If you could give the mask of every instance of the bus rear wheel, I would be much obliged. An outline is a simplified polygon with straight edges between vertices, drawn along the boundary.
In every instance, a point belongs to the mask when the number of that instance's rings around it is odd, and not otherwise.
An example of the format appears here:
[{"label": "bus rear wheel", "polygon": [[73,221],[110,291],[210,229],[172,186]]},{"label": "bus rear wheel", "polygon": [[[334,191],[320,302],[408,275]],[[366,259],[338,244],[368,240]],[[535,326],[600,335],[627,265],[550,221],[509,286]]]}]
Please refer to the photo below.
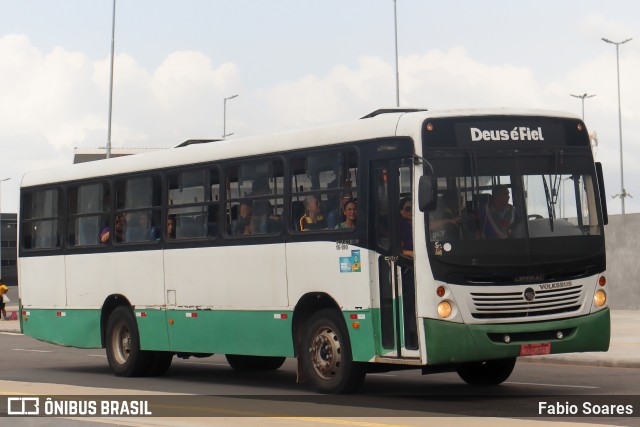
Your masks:
[{"label": "bus rear wheel", "polygon": [[117,376],[130,377],[142,376],[146,375],[152,361],[149,353],[141,350],[140,347],[139,332],[135,318],[131,309],[124,306],[116,308],[109,317],[107,324],[105,342],[106,340],[106,352],[109,365],[112,370]]},{"label": "bus rear wheel", "polygon": [[462,364],[458,366],[457,371],[458,375],[467,383],[471,385],[497,385],[507,380],[511,374],[515,366],[516,358],[506,358],[508,359],[491,360],[480,362],[471,362]]},{"label": "bus rear wheel", "polygon": [[328,309],[323,309],[314,314],[309,320],[301,347],[300,362],[307,377],[313,388],[322,393],[347,393],[354,392],[363,382],[366,372],[363,365],[353,361],[349,338],[343,319],[336,310]]},{"label": "bus rear wheel", "polygon": [[274,371],[278,369],[282,366],[286,359],[285,357],[259,356],[238,355],[232,354],[226,354],[225,356],[230,366],[237,371]]},{"label": "bus rear wheel", "polygon": [[150,377],[163,376],[167,372],[171,365],[174,354],[170,352],[152,351],[150,357],[151,361],[146,375]]}]

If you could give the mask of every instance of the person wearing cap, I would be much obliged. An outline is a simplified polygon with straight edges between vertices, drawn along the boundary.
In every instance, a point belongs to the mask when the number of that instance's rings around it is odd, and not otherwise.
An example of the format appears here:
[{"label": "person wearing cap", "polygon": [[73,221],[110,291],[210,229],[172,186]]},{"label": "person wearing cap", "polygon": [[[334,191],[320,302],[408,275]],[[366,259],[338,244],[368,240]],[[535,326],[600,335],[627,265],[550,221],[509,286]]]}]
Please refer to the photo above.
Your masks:
[{"label": "person wearing cap", "polygon": [[0,279],[0,310],[2,318],[2,319],[6,319],[6,315],[5,302],[6,298],[5,295],[8,291],[8,287],[4,284],[1,282],[3,282],[1,278]]},{"label": "person wearing cap", "polygon": [[305,213],[299,220],[299,227],[300,231],[317,230],[327,229],[327,222],[321,212],[319,200],[315,195],[308,195],[305,200]]}]

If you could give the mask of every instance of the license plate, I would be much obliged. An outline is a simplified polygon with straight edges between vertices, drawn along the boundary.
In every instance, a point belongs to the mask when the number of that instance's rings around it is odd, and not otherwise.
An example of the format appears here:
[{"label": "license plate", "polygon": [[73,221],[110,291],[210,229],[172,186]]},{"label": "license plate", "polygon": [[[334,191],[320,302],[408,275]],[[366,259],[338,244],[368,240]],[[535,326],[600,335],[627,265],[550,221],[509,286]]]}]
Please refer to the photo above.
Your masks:
[{"label": "license plate", "polygon": [[520,348],[520,356],[530,356],[551,354],[551,342],[535,344],[522,344]]}]

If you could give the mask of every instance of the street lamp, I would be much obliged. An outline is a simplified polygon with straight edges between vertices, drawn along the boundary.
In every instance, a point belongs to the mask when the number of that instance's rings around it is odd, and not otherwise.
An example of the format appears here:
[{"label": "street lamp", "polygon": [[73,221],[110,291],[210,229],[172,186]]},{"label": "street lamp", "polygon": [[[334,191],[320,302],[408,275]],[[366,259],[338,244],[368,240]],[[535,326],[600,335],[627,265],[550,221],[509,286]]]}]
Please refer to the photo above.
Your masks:
[{"label": "street lamp", "polygon": [[109,95],[108,118],[107,140],[106,153],[106,157],[108,160],[111,156],[111,134],[112,112],[113,85],[114,63],[114,50],[115,26],[116,0],[113,0],[112,27],[111,49],[110,70],[110,80]]},{"label": "street lamp", "polygon": [[621,119],[620,83],[619,60],[619,46],[632,40],[632,38],[629,38],[621,42],[614,42],[605,38],[602,38],[603,41],[610,44],[614,44],[616,47],[617,77],[618,99],[619,121],[619,128],[620,150],[620,163],[621,185],[621,194],[612,196],[615,198],[619,196],[621,200],[622,214],[625,214],[625,198],[631,195],[626,192],[624,185],[623,162],[622,128]]},{"label": "street lamp", "polygon": [[394,23],[395,45],[395,56],[396,78],[396,106],[398,107],[400,106],[399,95],[399,77],[398,54],[398,47],[397,24],[397,17],[396,4],[396,0],[394,0]]},{"label": "street lamp", "polygon": [[1,193],[2,183],[11,179],[12,178],[3,178],[5,179],[0,179],[0,279],[2,276],[2,236],[2,218],[1,199]]},{"label": "street lamp", "polygon": [[584,121],[585,116],[584,113],[584,101],[586,98],[590,98],[596,96],[595,94],[587,95],[589,94],[585,93],[582,95],[578,95],[570,94],[570,96],[581,99],[582,107],[582,120]]},{"label": "street lamp", "polygon": [[227,101],[232,99],[238,97],[238,93],[234,95],[226,98],[224,98],[223,113],[223,132],[222,137],[225,138],[229,136],[233,135],[233,133],[226,134],[226,105]]}]

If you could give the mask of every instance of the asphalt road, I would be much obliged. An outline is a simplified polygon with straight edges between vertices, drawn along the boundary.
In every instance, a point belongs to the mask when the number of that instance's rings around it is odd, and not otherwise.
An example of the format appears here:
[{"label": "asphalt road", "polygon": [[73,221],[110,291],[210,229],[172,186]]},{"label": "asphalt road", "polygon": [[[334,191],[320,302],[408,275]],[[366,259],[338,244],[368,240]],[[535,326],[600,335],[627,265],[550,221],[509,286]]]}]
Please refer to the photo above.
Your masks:
[{"label": "asphalt road", "polygon": [[125,395],[156,394],[173,395],[171,407],[177,416],[203,416],[216,418],[231,416],[236,423],[243,417],[277,415],[300,417],[394,417],[393,425],[417,425],[412,420],[425,417],[467,415],[482,417],[510,417],[534,419],[541,401],[560,406],[569,403],[586,401],[633,405],[637,418],[603,417],[540,418],[546,421],[570,421],[591,424],[640,425],[640,401],[639,397],[640,369],[608,368],[528,363],[518,364],[511,378],[501,386],[482,388],[467,386],[454,372],[422,376],[419,371],[401,371],[368,375],[359,393],[353,396],[319,396],[304,384],[296,384],[295,363],[291,359],[277,372],[241,373],[233,371],[220,354],[209,358],[184,360],[176,358],[166,376],[158,378],[122,378],[114,376],[109,369],[104,350],[74,349],[47,344],[19,334],[0,333],[2,364],[0,371],[0,394],[20,393],[44,395],[68,394]]}]

